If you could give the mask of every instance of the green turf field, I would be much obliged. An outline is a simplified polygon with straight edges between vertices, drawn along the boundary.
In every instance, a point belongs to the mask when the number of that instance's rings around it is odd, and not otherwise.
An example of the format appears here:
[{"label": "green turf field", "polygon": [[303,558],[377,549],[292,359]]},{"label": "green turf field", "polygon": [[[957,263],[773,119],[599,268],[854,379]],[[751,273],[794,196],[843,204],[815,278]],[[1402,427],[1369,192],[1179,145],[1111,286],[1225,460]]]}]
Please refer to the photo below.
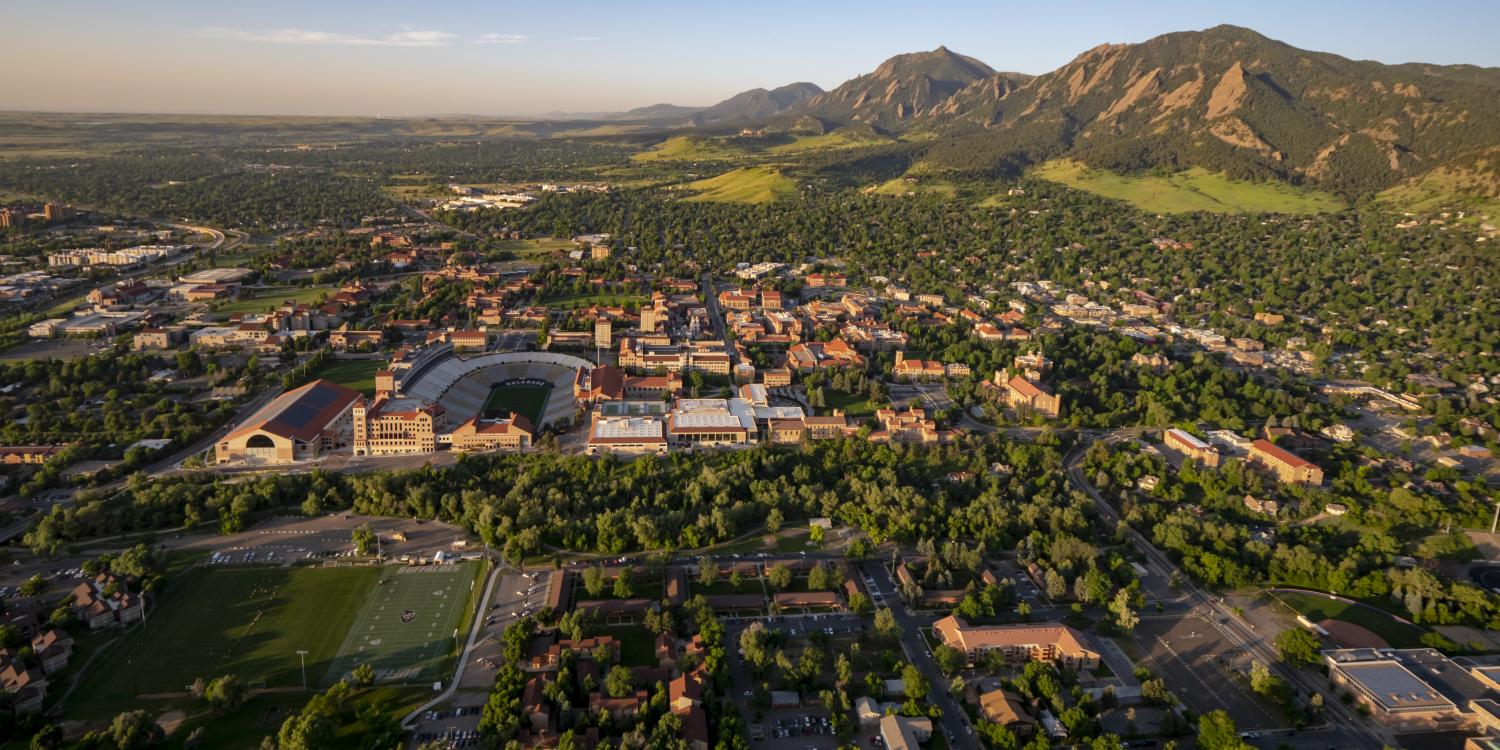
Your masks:
[{"label": "green turf field", "polygon": [[482,409],[482,414],[486,417],[494,417],[507,412],[513,412],[526,416],[534,426],[540,426],[550,394],[551,387],[526,384],[511,384],[509,385],[497,385],[493,387]]},{"label": "green turf field", "polygon": [[133,631],[103,654],[69,702],[78,703],[127,699],[143,694],[180,693],[198,677],[209,679],[233,672],[252,685],[295,687],[302,685],[298,650],[307,650],[308,679],[315,684],[340,648],[357,611],[380,577],[379,568],[195,568],[170,585],[159,602],[148,608],[145,626]]},{"label": "green turf field", "polygon": [[360,391],[368,395],[373,395],[375,388],[375,373],[388,365],[384,360],[376,359],[367,360],[330,360],[313,373],[313,377],[327,379],[354,390]]},{"label": "green turf field", "polygon": [[332,684],[361,664],[370,663],[380,681],[409,683],[430,682],[443,679],[445,664],[454,651],[456,631],[465,620],[477,583],[479,565],[471,563],[437,566],[389,567],[366,599],[336,656],[321,677],[321,684]]},{"label": "green turf field", "polygon": [[333,293],[333,286],[326,286],[284,287],[269,290],[259,291],[253,296],[228,302],[217,308],[216,311],[224,314],[263,313],[273,310],[289,299],[298,303],[314,303]]},{"label": "green turf field", "polygon": [[1393,647],[1400,648],[1420,647],[1423,630],[1415,626],[1405,624],[1372,606],[1353,604],[1313,593],[1278,590],[1271,594],[1279,601],[1315,622],[1327,619],[1345,621],[1365,628],[1382,638]]}]

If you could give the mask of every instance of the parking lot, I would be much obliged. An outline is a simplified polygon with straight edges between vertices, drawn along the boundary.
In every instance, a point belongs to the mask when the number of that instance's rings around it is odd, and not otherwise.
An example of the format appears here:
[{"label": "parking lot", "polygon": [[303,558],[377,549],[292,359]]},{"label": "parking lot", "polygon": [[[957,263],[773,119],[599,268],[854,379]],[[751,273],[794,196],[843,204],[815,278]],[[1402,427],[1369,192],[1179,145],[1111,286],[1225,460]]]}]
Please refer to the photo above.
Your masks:
[{"label": "parking lot", "polygon": [[[832,725],[825,711],[815,711],[804,708],[769,710],[760,724],[760,739],[753,741],[754,747],[781,750],[831,749],[838,747],[839,741],[833,733]],[[752,728],[752,739],[756,736]]]},{"label": "parking lot", "polygon": [[409,746],[415,748],[427,743],[436,742],[444,743],[446,747],[457,748],[477,747],[481,741],[477,728],[482,709],[480,705],[474,705],[440,710],[424,711],[417,729],[410,734]]},{"label": "parking lot", "polygon": [[453,550],[455,543],[464,544],[465,534],[459,529],[439,523],[405,519],[375,518],[340,513],[313,517],[297,516],[277,516],[242,532],[226,536],[199,536],[170,540],[167,546],[209,553],[208,564],[217,565],[253,564],[291,564],[297,562],[351,558],[356,555],[351,533],[367,523],[380,540],[379,551],[386,559],[402,561],[429,559],[439,550]]},{"label": "parking lot", "polygon": [[1241,730],[1277,729],[1285,723],[1257,696],[1234,678],[1249,674],[1252,659],[1243,650],[1235,646],[1207,620],[1196,614],[1142,617],[1135,631],[1134,640],[1147,654],[1146,665],[1163,678],[1169,688],[1188,707],[1200,714],[1219,709],[1227,711]]}]

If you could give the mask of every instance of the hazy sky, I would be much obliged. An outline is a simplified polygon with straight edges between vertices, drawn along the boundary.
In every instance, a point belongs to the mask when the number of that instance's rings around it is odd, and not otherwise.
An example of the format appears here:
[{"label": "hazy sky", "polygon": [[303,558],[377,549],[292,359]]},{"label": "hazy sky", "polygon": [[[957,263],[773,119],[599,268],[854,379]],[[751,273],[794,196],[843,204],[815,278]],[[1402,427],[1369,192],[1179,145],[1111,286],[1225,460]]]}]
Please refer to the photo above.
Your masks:
[{"label": "hazy sky", "polygon": [[659,102],[706,105],[748,88],[807,80],[829,89],[896,53],[946,46],[1003,70],[1042,74],[1101,42],[1137,42],[1168,31],[1200,29],[1223,23],[1243,25],[1299,47],[1391,63],[1416,61],[1500,66],[1500,0],[1363,0],[1066,2],[780,1],[733,2],[592,2],[584,0],[474,1],[224,0],[4,0],[0,2],[0,69],[7,73],[0,109],[71,111],[408,115],[455,113],[500,114],[617,110]]}]

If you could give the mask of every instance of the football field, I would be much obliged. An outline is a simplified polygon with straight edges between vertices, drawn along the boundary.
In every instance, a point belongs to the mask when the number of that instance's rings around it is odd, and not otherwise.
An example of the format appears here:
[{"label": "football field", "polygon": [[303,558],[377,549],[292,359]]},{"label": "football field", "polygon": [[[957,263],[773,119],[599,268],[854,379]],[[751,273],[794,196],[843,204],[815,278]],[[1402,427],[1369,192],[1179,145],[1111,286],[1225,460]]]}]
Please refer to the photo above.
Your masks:
[{"label": "football field", "polygon": [[541,416],[545,413],[551,390],[549,385],[517,382],[497,385],[493,387],[482,409],[482,414],[486,417],[495,417],[506,412],[512,412],[526,416],[534,426],[540,425]]},{"label": "football field", "polygon": [[361,664],[369,664],[376,671],[376,680],[384,682],[431,682],[444,678],[443,667],[454,650],[457,629],[463,624],[477,586],[480,566],[474,563],[428,566],[389,567],[366,598],[321,683],[332,684]]},{"label": "football field", "polygon": [[132,698],[137,695],[182,692],[198,677],[209,680],[224,674],[236,674],[254,687],[298,687],[301,683],[300,649],[306,651],[309,681],[316,681],[334,656],[353,622],[355,611],[374,594],[382,571],[373,567],[314,568],[253,567],[237,568],[197,568],[184,573],[182,579],[168,585],[167,592],[148,608],[145,624],[131,631],[101,655],[90,674],[72,698],[76,702]]}]

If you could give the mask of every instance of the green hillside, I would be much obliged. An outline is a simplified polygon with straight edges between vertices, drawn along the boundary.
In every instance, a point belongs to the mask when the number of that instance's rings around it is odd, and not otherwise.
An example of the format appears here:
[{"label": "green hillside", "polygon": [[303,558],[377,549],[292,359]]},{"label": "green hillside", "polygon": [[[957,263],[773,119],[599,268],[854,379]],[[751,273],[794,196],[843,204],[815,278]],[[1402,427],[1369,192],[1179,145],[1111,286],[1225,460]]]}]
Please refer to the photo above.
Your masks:
[{"label": "green hillside", "polygon": [[731,160],[744,156],[744,151],[719,141],[682,135],[672,137],[654,146],[649,150],[632,155],[632,160],[641,163],[664,161],[700,161]]},{"label": "green hillside", "polygon": [[1127,202],[1145,211],[1156,213],[1183,213],[1201,211],[1225,213],[1258,212],[1301,214],[1339,211],[1345,206],[1338,198],[1321,192],[1280,183],[1231,180],[1223,175],[1196,168],[1166,176],[1148,175],[1123,175],[1106,170],[1094,169],[1074,160],[1055,160],[1043,164],[1030,171],[1033,176],[1105,197]]},{"label": "green hillside", "polygon": [[1434,213],[1442,211],[1464,212],[1469,215],[1464,218],[1494,222],[1500,219],[1500,199],[1489,195],[1495,188],[1495,175],[1483,171],[1491,162],[1480,160],[1475,169],[1439,168],[1383,191],[1378,196],[1379,200],[1401,210],[1423,213]]},{"label": "green hillside", "polygon": [[758,204],[773,202],[796,194],[796,182],[773,167],[744,167],[710,178],[687,183],[685,187],[698,193],[685,200]]}]

